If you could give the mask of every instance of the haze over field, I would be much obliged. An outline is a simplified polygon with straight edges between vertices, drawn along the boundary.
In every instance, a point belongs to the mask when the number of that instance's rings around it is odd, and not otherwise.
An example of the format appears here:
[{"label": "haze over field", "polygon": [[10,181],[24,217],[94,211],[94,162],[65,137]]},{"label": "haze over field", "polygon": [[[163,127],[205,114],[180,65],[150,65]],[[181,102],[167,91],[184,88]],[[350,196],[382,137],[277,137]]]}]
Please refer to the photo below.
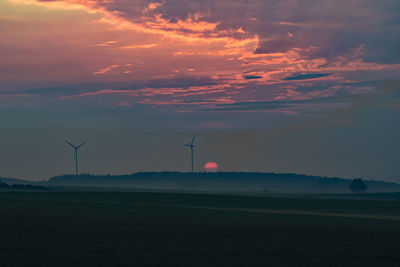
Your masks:
[{"label": "haze over field", "polygon": [[[345,179],[289,174],[263,173],[238,173],[230,172],[208,173],[153,172],[151,173],[138,173],[127,175],[109,176],[111,175],[66,175],[53,177],[38,184],[52,187],[54,186],[58,189],[74,187],[76,186],[81,187],[85,190],[105,190],[109,189],[120,190],[136,190],[192,192],[225,193],[235,194],[240,193],[264,195],[280,193],[351,193],[352,191],[350,184],[353,180]],[[369,180],[364,182],[366,186],[365,190],[356,191],[360,193],[364,192],[373,193],[396,192],[400,191],[400,184]],[[6,178],[2,180],[9,183]]]},{"label": "haze over field", "polygon": [[400,2],[395,0],[299,1],[279,0],[143,0],[133,1],[111,0],[0,0],[0,176],[39,180],[74,171],[73,152],[65,143],[64,138],[75,144],[88,142],[79,152],[80,172],[99,174],[121,174],[142,171],[190,171],[190,152],[183,146],[197,133],[197,145],[195,149],[195,170],[202,171],[205,163],[216,162],[220,171],[279,172],[350,178],[357,177],[400,182],[400,141],[400,52]]}]

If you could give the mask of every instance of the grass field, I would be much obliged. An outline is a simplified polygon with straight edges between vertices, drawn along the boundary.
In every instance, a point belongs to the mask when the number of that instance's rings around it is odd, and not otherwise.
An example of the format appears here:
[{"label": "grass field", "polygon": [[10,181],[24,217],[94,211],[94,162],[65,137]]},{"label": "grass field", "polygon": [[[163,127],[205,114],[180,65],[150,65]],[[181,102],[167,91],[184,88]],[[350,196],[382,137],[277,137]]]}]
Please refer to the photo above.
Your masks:
[{"label": "grass field", "polygon": [[352,199],[337,199],[298,197],[262,197],[167,193],[121,192],[0,192],[0,266],[229,266],[400,266],[400,200]]}]

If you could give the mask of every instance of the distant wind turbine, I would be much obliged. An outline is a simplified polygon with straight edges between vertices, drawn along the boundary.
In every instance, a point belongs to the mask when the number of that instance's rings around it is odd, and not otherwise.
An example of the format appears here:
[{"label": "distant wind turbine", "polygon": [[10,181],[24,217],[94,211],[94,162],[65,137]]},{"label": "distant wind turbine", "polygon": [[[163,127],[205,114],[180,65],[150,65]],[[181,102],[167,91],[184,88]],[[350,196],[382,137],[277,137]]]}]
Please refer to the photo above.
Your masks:
[{"label": "distant wind turbine", "polygon": [[191,170],[193,174],[194,171],[193,155],[194,145],[195,147],[194,143],[196,135],[195,134],[190,144],[186,144],[183,146],[190,147],[191,151]]},{"label": "distant wind turbine", "polygon": [[75,174],[78,175],[78,149],[84,145],[86,144],[86,142],[79,144],[81,145],[76,146],[69,142],[70,141],[65,140],[65,142],[71,146],[74,150],[74,154],[75,168]]}]

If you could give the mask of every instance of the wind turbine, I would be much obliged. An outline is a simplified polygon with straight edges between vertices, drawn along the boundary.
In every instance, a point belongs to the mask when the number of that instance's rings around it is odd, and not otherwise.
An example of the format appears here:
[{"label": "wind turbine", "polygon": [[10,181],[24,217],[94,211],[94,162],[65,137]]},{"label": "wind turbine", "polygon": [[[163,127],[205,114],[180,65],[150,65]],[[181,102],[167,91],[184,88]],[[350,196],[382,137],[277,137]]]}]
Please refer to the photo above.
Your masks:
[{"label": "wind turbine", "polygon": [[70,141],[65,140],[65,142],[71,146],[74,150],[74,154],[75,166],[75,174],[78,175],[78,149],[84,145],[86,144],[86,142],[79,144],[81,145],[76,146],[69,142]]},{"label": "wind turbine", "polygon": [[186,144],[183,146],[190,147],[191,151],[191,170],[193,174],[194,171],[193,156],[194,145],[195,147],[194,143],[196,135],[195,134],[190,144]]}]

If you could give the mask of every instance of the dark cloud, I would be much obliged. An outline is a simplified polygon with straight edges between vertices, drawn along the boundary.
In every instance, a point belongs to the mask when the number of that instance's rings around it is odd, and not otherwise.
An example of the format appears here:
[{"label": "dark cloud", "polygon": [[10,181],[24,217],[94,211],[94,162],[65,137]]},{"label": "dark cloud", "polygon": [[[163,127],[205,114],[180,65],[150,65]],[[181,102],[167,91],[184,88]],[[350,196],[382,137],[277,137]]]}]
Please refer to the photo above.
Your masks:
[{"label": "dark cloud", "polygon": [[292,108],[297,105],[304,104],[313,104],[333,102],[338,102],[338,99],[335,97],[325,97],[321,98],[318,98],[302,100],[287,100],[269,101],[265,101],[253,102],[255,101],[247,102],[247,101],[230,104],[218,104],[216,108],[206,110],[210,111],[212,110],[215,111],[219,110],[224,111],[253,111],[270,110],[274,110],[286,108]]},{"label": "dark cloud", "polygon": [[262,76],[252,75],[244,75],[243,77],[246,79],[250,80],[253,79],[259,79],[264,78]]},{"label": "dark cloud", "polygon": [[399,19],[400,2],[392,0],[383,2],[371,0],[332,1],[326,0],[316,2],[310,1],[272,0],[268,1],[260,0],[243,1],[237,0],[190,1],[186,0],[166,0],[162,6],[153,11],[156,13],[160,12],[163,16],[171,21],[182,20],[195,13],[204,14],[199,20],[210,22],[219,22],[217,29],[222,30],[242,28],[250,34],[257,34],[262,41],[254,53],[268,53],[285,52],[294,48],[315,48],[304,55],[311,57],[321,57],[329,59],[341,56],[349,56],[361,45],[365,45],[365,53],[364,57],[367,61],[385,63],[391,63],[400,62],[400,54],[396,50],[400,42],[400,23]]},{"label": "dark cloud", "polygon": [[[386,103],[392,103],[386,105],[400,111],[400,104],[399,97],[400,91],[396,86],[400,83],[393,81],[394,82],[371,81],[362,81],[364,82],[352,83],[344,83],[340,85],[340,89],[336,90],[328,96],[321,95],[303,99],[290,99],[263,101],[243,101],[234,103],[220,104],[216,104],[214,108],[201,109],[203,110],[212,111],[257,111],[280,110],[294,110],[298,108],[303,108],[308,106],[317,105],[330,108],[337,106],[336,110],[343,110],[339,107],[346,105],[365,106],[367,102],[369,106]],[[328,90],[333,87],[338,86],[332,83],[324,84],[312,86],[306,86],[300,85],[296,87],[295,91],[303,94],[320,92]],[[365,92],[362,90],[356,91],[360,88],[375,88],[377,91],[373,93]]]},{"label": "dark cloud", "polygon": [[331,75],[330,73],[314,73],[310,74],[299,74],[297,75],[284,78],[284,80],[301,80],[314,79],[323,77]]}]

